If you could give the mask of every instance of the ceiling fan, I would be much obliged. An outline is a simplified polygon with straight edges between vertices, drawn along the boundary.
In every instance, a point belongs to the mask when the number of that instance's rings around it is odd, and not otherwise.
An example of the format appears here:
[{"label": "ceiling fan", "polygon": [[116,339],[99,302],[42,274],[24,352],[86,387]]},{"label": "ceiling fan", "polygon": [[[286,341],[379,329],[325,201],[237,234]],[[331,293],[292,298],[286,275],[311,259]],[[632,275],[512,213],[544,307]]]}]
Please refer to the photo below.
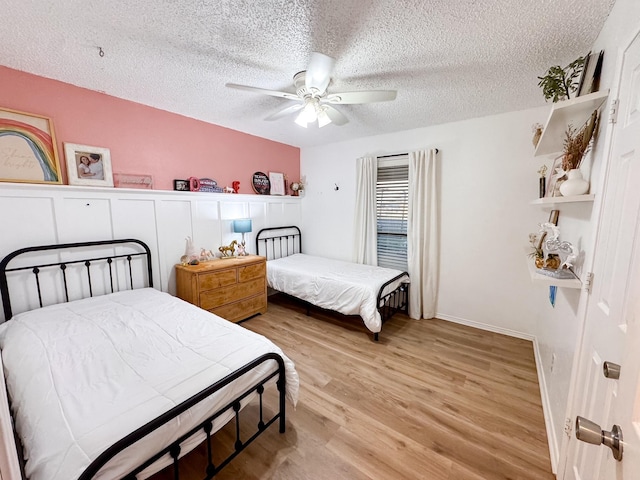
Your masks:
[{"label": "ceiling fan", "polygon": [[264,119],[271,121],[298,112],[295,122],[305,128],[310,124],[316,122],[320,128],[329,124],[343,125],[348,122],[347,117],[334,107],[334,105],[357,104],[390,101],[395,99],[397,94],[395,90],[356,91],[348,92],[329,92],[327,89],[331,81],[332,72],[335,61],[332,57],[317,52],[313,52],[306,70],[294,75],[293,80],[296,92],[294,93],[271,90],[256,87],[227,83],[226,86],[231,88],[250,91],[296,101],[296,104],[288,106]]}]

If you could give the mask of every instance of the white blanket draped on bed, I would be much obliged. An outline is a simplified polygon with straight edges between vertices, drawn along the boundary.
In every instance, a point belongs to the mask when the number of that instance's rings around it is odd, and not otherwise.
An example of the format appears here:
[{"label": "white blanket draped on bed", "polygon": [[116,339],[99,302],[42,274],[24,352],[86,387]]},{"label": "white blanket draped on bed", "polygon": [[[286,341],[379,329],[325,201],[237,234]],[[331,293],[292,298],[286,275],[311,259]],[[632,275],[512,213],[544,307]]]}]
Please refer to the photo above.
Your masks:
[{"label": "white blanket draped on bed", "polygon": [[[376,306],[378,291],[384,283],[401,274],[399,270],[341,261],[303,254],[296,254],[267,262],[267,279],[269,287],[301,299],[320,307],[336,311],[348,315],[360,315],[368,329],[374,333],[381,331],[381,318]],[[401,283],[409,283],[407,276],[390,284],[385,290],[385,293],[395,290]]]},{"label": "white blanket draped on bed", "polygon": [[[25,446],[26,473],[30,480],[74,480],[96,457],[117,440],[230,373],[265,353],[274,351],[284,357],[286,368],[287,398],[295,404],[298,392],[298,377],[292,362],[268,339],[162,292],[149,288],[123,292],[56,305],[20,314],[0,327],[0,347],[17,430]],[[115,458],[94,478],[111,479],[120,477],[161,449],[169,437],[175,438],[227,403],[252,382],[275,370],[275,362],[269,361],[196,406]],[[214,431],[222,427],[229,416],[214,423]]]}]

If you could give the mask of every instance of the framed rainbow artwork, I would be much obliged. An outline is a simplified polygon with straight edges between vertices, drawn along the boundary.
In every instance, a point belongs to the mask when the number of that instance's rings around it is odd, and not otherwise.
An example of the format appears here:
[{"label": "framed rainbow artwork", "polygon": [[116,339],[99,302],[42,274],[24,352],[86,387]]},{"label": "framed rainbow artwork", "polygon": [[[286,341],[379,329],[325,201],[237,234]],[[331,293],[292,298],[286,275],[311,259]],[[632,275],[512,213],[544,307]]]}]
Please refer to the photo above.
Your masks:
[{"label": "framed rainbow artwork", "polygon": [[0,108],[0,181],[58,184],[62,183],[61,169],[57,153],[55,136],[51,119],[42,116]]}]

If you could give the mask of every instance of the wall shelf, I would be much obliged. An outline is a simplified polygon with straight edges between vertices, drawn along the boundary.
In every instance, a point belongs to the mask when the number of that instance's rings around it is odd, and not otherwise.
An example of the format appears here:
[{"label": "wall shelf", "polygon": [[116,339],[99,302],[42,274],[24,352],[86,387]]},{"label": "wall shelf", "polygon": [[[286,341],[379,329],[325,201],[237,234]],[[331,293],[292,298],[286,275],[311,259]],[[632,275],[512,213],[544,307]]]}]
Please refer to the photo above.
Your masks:
[{"label": "wall shelf", "polygon": [[579,278],[569,279],[558,279],[538,273],[536,268],[532,259],[527,258],[527,263],[531,279],[535,283],[551,286],[555,285],[555,286],[568,288],[579,289],[582,287],[582,283]]},{"label": "wall shelf", "polygon": [[599,109],[608,97],[609,91],[606,90],[585,95],[572,99],[554,103],[540,139],[535,151],[534,156],[548,155],[562,151],[565,131],[568,125],[572,124],[575,128],[579,128],[587,121],[593,110]]},{"label": "wall shelf", "polygon": [[552,206],[560,204],[570,203],[589,202],[593,202],[595,198],[595,194],[586,194],[584,195],[579,195],[562,197],[545,197],[534,200],[529,203],[532,205],[547,205]]}]

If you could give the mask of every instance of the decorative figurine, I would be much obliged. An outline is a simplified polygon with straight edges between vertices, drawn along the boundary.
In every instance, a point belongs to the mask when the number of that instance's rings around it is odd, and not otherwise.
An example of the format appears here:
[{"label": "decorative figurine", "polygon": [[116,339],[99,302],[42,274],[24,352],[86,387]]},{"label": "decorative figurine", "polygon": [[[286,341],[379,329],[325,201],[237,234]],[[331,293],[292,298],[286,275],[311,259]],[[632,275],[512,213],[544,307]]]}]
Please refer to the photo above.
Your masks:
[{"label": "decorative figurine", "polygon": [[240,183],[239,181],[233,181],[232,183],[232,187],[234,191],[235,194],[239,193]]},{"label": "decorative figurine", "polygon": [[199,256],[196,248],[195,247],[191,237],[187,235],[186,239],[185,256],[189,257],[188,258],[188,262],[191,262],[193,260],[198,260]]},{"label": "decorative figurine", "polygon": [[214,259],[215,257],[211,251],[212,250],[206,250],[205,248],[201,248],[200,256],[199,260],[202,261],[209,261]]},{"label": "decorative figurine", "polygon": [[545,165],[541,165],[543,166],[539,169],[537,173],[540,174],[539,183],[539,198],[541,198],[545,197],[546,191],[546,178],[547,166]]},{"label": "decorative figurine", "polygon": [[297,182],[292,182],[289,187],[290,188],[292,192],[292,196],[299,196],[299,192],[303,190],[304,186],[301,181]]},{"label": "decorative figurine", "polygon": [[234,256],[235,251],[235,247],[238,243],[237,240],[233,240],[228,246],[223,246],[219,247],[219,251],[220,251],[222,255],[221,258],[233,258]]}]

